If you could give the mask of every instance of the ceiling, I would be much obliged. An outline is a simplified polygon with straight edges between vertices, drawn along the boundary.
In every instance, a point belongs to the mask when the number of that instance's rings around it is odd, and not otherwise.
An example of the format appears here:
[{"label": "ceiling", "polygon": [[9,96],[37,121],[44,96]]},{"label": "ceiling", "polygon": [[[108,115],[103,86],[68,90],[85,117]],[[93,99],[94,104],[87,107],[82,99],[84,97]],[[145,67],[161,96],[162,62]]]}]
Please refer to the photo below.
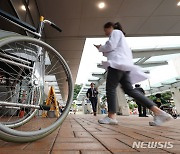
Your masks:
[{"label": "ceiling", "polygon": [[176,0],[104,0],[107,7],[103,10],[98,9],[97,6],[99,0],[53,0],[53,4],[51,0],[38,0],[37,2],[40,14],[53,21],[62,28],[63,32],[59,33],[53,29],[47,28],[45,32],[46,34],[46,41],[55,47],[70,63],[71,71],[72,69],[75,80],[77,73],[84,44],[85,38],[90,37],[100,37],[104,36],[103,29],[103,25],[108,21],[117,21],[121,22],[128,36],[138,36],[143,35],[147,36],[152,35],[180,35],[180,9],[176,5]]},{"label": "ceiling", "polygon": [[[64,32],[60,33],[48,26],[45,27],[45,31],[44,40],[58,50],[68,63],[72,72],[74,81],[75,83],[85,41],[86,37],[103,37],[103,26],[105,22],[112,21],[114,22],[119,21],[122,25],[126,32],[127,36],[131,36],[172,35],[180,35],[180,7],[176,7],[177,0],[101,0],[105,2],[106,6],[104,9],[100,10],[96,5],[101,1],[97,0],[30,0],[0,0],[0,8],[18,17],[22,20],[27,22],[37,27],[39,18],[40,14],[41,15],[57,24]],[[6,26],[5,22],[0,19],[1,23],[0,28],[7,30],[11,29],[16,32],[23,33],[22,30],[9,26],[11,25]],[[26,12],[21,9],[21,4],[25,4],[29,8]]]}]

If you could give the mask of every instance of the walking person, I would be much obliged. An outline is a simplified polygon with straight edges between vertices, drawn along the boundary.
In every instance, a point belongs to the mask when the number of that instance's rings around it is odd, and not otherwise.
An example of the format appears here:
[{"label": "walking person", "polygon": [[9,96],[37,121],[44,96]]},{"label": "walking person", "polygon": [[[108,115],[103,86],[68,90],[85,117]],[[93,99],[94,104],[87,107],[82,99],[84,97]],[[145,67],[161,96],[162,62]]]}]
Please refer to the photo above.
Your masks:
[{"label": "walking person", "polygon": [[[146,107],[140,104],[139,102],[135,100],[137,105],[138,105],[139,118],[140,117],[148,117],[146,114]],[[140,85],[141,84],[135,84],[135,90],[136,90],[143,94],[144,95],[145,95],[145,91],[144,90]],[[142,109],[143,109],[143,110],[142,111]]]},{"label": "walking person", "polygon": [[97,108],[97,100],[98,92],[96,88],[94,87],[95,85],[96,84],[92,83],[90,84],[91,88],[89,88],[86,94],[87,98],[89,98],[90,102],[91,102],[94,116],[96,116]]},{"label": "walking person", "polygon": [[133,58],[131,49],[129,48],[127,42],[126,44],[125,34],[120,23],[115,23],[109,22],[104,25],[104,27],[105,35],[109,37],[109,40],[107,41],[105,45],[93,45],[100,51],[98,52],[102,52],[105,57],[107,57],[107,61],[103,63],[104,68],[108,71],[107,75],[106,84],[106,91],[108,107],[108,116],[97,121],[101,124],[117,124],[118,122],[116,119],[116,89],[120,82],[122,88],[126,94],[132,97],[140,103],[148,108],[154,112],[155,118],[154,116],[154,121],[149,123],[151,125],[161,125],[163,122],[168,121],[172,118],[171,116],[158,108],[152,101],[147,98],[141,93],[140,94],[137,90],[133,89],[132,84],[134,84],[144,80],[148,78],[146,74],[141,70],[141,68],[133,64]]}]

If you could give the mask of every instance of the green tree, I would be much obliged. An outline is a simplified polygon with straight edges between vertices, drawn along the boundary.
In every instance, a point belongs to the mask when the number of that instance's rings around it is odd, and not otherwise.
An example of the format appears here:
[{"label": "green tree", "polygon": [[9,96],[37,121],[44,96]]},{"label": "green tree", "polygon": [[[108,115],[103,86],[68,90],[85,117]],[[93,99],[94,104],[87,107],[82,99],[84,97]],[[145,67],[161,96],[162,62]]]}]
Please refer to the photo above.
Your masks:
[{"label": "green tree", "polygon": [[107,97],[105,94],[102,98],[102,102],[106,101]]},{"label": "green tree", "polygon": [[129,105],[129,109],[133,110],[135,110],[133,109],[138,107],[136,103],[131,103],[130,101]]},{"label": "green tree", "polygon": [[[163,92],[165,93],[161,93],[162,99],[166,101],[170,101],[172,97],[172,93],[170,92]],[[154,101],[156,99],[155,95],[152,95],[147,97]]]},{"label": "green tree", "polygon": [[133,110],[134,109],[134,105],[130,103],[129,104],[129,109]]},{"label": "green tree", "polygon": [[79,93],[82,87],[82,85],[75,84],[74,89],[74,93],[73,100],[76,100]]},{"label": "green tree", "polygon": [[164,92],[166,93],[162,93],[162,98],[167,101],[168,100],[169,101],[172,97],[172,93],[170,92]]},{"label": "green tree", "polygon": [[151,95],[147,97],[152,100],[153,101],[154,101],[156,97],[154,96],[156,95]]}]

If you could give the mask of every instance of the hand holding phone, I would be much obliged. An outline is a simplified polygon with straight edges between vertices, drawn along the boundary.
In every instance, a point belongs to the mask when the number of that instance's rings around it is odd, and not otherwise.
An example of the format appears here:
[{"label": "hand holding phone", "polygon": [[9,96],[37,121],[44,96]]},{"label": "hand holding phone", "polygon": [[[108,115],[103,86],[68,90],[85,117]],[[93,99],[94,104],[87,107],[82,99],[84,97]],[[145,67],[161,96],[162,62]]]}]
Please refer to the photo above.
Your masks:
[{"label": "hand holding phone", "polygon": [[95,45],[94,43],[94,46],[98,49],[102,46],[100,45]]}]

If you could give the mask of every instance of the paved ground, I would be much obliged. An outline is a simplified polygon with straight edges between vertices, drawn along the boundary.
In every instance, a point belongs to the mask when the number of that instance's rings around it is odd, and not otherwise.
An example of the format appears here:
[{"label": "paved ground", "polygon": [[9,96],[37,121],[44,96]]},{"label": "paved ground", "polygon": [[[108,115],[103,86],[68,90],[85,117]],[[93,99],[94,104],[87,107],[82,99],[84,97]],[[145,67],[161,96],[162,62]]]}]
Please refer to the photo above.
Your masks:
[{"label": "paved ground", "polygon": [[[153,119],[152,117],[144,118],[140,118],[136,116],[118,116],[119,125],[115,126],[109,125],[100,125],[96,122],[98,118],[102,117],[102,115],[98,115],[96,118],[91,115],[69,115],[66,119],[61,127],[57,130],[47,137],[35,142],[22,144],[8,143],[0,140],[0,154],[46,154],[50,153],[55,154],[108,154],[112,153],[119,154],[119,153],[128,154],[145,153],[143,154],[152,153],[175,153],[180,154],[180,119],[174,120],[160,127],[156,127],[148,126],[148,121]],[[132,148],[133,142],[141,143],[143,147],[139,148]],[[163,146],[163,148],[147,148],[147,144],[152,145],[153,141],[158,147]],[[172,144],[174,148],[170,148]]]}]

